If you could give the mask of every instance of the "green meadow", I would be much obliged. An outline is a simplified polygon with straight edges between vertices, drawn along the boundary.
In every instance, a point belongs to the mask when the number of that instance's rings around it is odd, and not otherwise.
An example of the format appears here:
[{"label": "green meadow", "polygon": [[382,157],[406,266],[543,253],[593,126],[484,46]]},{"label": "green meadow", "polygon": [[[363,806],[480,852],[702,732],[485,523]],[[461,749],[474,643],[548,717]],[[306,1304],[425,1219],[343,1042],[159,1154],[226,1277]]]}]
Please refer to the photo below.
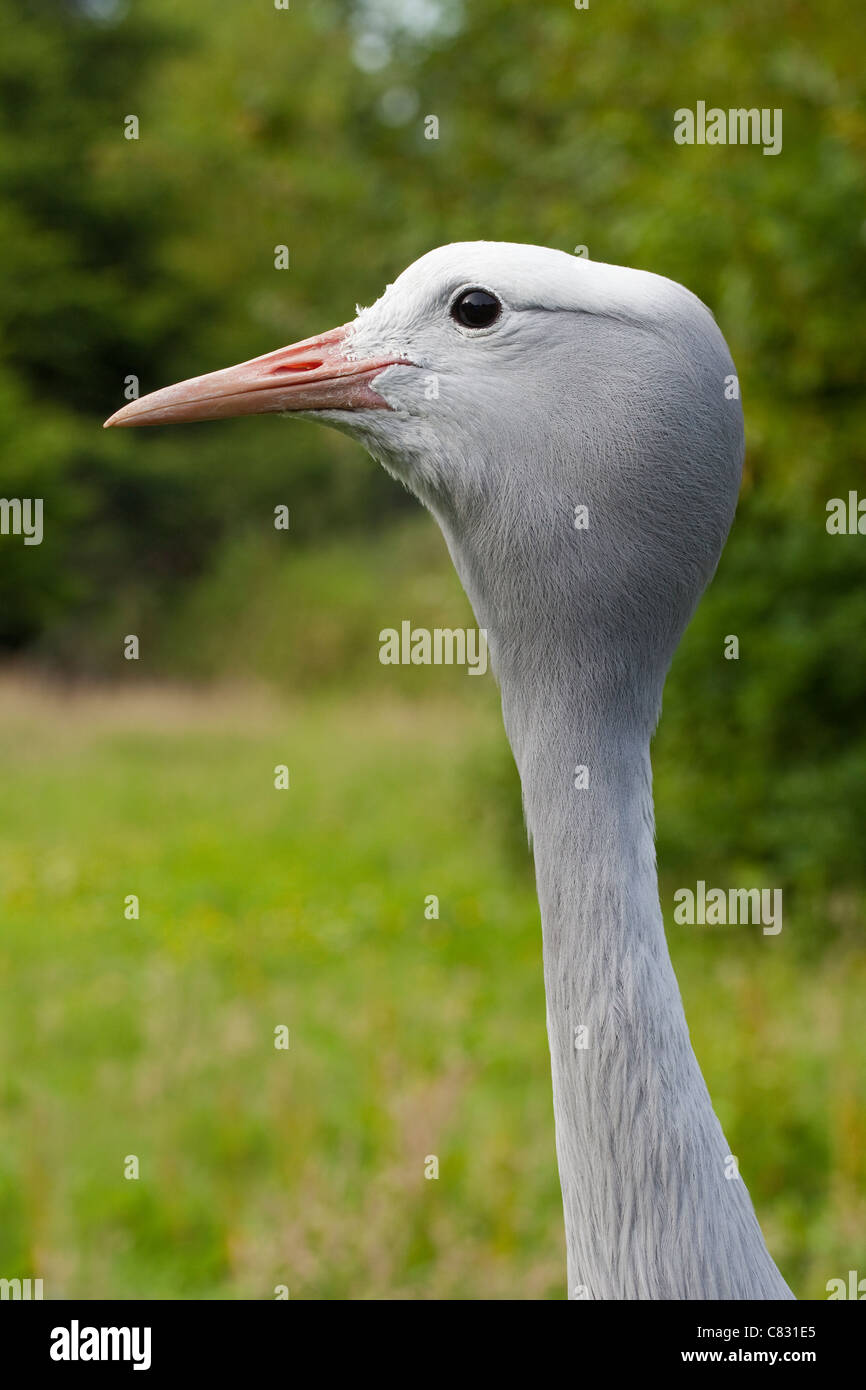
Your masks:
[{"label": "green meadow", "polygon": [[[261,596],[246,570],[247,619],[227,613],[220,638],[239,669],[282,663],[282,679],[213,679],[218,647],[210,605],[225,605],[226,577],[177,617],[172,646],[184,631],[190,675],[183,684],[155,680],[146,648],[108,683],[64,685],[24,670],[0,683],[0,913],[0,1274],[44,1278],[46,1297],[270,1299],[282,1284],[294,1299],[563,1298],[564,1258],[545,1028],[539,920],[519,801],[492,680],[442,668],[391,668],[378,664],[378,626],[434,611],[453,625],[470,619],[431,522],[419,518],[377,545],[346,544],[273,566]],[[673,887],[702,878],[741,882],[700,857],[703,832],[688,807],[691,770],[677,759],[687,693],[675,685],[656,750],[662,902],[697,1054],[775,1257],[798,1295],[816,1298],[866,1256],[864,1045],[860,1022],[866,979],[863,949],[843,922],[816,945],[795,902],[775,938],[754,927],[674,926]],[[289,767],[289,789],[274,788],[277,765]],[[129,894],[139,898],[139,918],[124,915]],[[424,914],[429,894],[439,898],[438,919]],[[278,1027],[289,1029],[289,1048],[274,1047]],[[140,1176],[124,1176],[134,1154]]]}]

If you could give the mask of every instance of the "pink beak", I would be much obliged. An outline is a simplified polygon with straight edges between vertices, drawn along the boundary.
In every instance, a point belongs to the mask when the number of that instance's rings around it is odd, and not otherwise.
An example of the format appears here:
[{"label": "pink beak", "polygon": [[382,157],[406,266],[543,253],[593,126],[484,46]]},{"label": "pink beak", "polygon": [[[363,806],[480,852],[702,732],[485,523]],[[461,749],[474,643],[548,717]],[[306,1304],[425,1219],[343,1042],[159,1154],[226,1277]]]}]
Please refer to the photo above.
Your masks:
[{"label": "pink beak", "polygon": [[258,413],[313,410],[388,409],[387,403],[371,388],[372,379],[387,366],[408,362],[405,358],[388,356],[350,361],[340,350],[350,325],[344,325],[322,335],[277,350],[241,364],[172,385],[130,402],[105,421],[105,427],[128,427],[202,421]]}]

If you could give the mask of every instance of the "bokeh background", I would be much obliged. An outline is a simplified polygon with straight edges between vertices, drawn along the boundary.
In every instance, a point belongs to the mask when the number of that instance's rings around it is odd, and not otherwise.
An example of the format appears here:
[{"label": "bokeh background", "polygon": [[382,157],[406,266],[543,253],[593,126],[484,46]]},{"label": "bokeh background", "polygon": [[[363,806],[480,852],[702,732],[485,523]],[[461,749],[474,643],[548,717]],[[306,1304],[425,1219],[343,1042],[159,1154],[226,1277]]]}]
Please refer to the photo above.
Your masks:
[{"label": "bokeh background", "polygon": [[[44,544],[0,536],[0,1276],[43,1277],[46,1296],[267,1298],[285,1284],[294,1298],[562,1298],[565,1284],[536,906],[518,796],[493,684],[451,669],[381,667],[377,632],[406,618],[432,628],[473,622],[432,520],[348,439],[308,423],[265,417],[167,430],[101,432],[131,373],[144,391],[261,353],[346,320],[417,256],[441,242],[478,237],[539,243],[672,275],[712,306],[738,363],[749,438],[741,507],[721,568],[674,662],[654,751],[662,903],[697,1054],[776,1259],[798,1296],[824,1298],[827,1279],[866,1272],[866,1084],[863,824],[866,817],[866,537],[826,534],[826,500],[865,486],[863,16],[843,2],[630,0],[576,10],[568,0],[293,0],[286,11],[267,0],[0,0],[0,252],[0,430],[3,496],[44,497]],[[784,931],[673,925],[673,890],[707,884],[783,888]],[[784,151],[674,145],[673,111],[696,104],[783,108]],[[291,791],[273,790],[275,764],[290,765]],[[141,637],[140,661],[122,659],[125,634]],[[727,633],[740,636],[740,661],[721,659]],[[291,531],[273,530],[276,505],[290,506]],[[140,1180],[123,1179],[126,1155],[139,1156]],[[274,246],[289,246],[290,269],[274,269]],[[441,917],[425,920],[424,896],[436,893]],[[123,918],[130,893],[140,895],[140,920]],[[278,1024],[290,1028],[290,1050],[272,1046]],[[439,1181],[423,1178],[428,1154],[440,1158]],[[123,138],[127,115],[139,117],[139,140]]]}]

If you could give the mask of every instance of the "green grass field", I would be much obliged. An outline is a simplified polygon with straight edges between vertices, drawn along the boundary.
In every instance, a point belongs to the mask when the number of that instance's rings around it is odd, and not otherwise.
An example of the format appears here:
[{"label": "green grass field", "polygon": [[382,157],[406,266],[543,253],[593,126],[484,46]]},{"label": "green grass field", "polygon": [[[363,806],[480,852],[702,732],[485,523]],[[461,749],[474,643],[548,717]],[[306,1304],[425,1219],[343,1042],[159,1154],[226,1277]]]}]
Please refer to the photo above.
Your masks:
[{"label": "green grass field", "polygon": [[[514,772],[509,765],[492,681],[465,680],[419,698],[388,688],[283,701],[255,689],[139,688],[132,673],[121,687],[73,692],[10,678],[0,685],[0,755],[4,772],[0,835],[0,1275],[43,1277],[46,1297],[271,1298],[280,1284],[295,1298],[556,1298],[564,1296],[564,1262],[544,1017],[539,924]],[[775,1257],[799,1296],[824,1297],[826,1279],[865,1266],[863,956],[839,944],[806,965],[793,954],[791,931],[771,940],[747,927],[716,931],[668,926],[696,1049]],[[290,790],[273,788],[274,765],[289,765]],[[124,918],[126,895],[140,896],[140,919]],[[425,919],[426,895],[439,896],[440,919]],[[139,1180],[123,1177],[128,1154],[139,1157]],[[289,1050],[273,1047],[278,1025],[290,1028]],[[439,1180],[424,1178],[428,1155],[439,1157]]]}]

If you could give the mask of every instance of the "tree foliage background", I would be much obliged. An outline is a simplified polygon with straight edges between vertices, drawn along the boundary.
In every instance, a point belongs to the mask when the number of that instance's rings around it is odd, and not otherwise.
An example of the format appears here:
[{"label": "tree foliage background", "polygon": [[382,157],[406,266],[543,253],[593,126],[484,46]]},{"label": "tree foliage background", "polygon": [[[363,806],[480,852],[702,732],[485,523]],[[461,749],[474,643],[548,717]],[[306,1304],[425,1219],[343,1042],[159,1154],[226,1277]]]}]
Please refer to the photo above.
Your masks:
[{"label": "tree foliage background", "polygon": [[[714,837],[744,818],[757,853],[827,884],[862,876],[861,828],[866,810],[861,696],[866,684],[866,542],[825,534],[825,501],[864,484],[864,286],[862,16],[837,0],[817,8],[780,0],[755,8],[665,0],[576,10],[562,0],[521,6],[494,0],[293,0],[291,8],[194,0],[3,0],[0,69],[3,288],[0,292],[0,431],[6,495],[44,496],[47,534],[42,547],[0,546],[0,639],[9,654],[23,653],[70,672],[116,670],[118,626],[152,635],[167,673],[190,670],[196,630],[164,623],[221,569],[241,611],[244,587],[279,560],[270,521],[276,500],[291,506],[295,547],[312,546],[342,530],[378,532],[412,504],[344,438],[263,418],[187,429],[101,434],[100,421],[121,403],[125,376],[137,375],[142,391],[248,357],[349,318],[411,260],[438,243],[474,237],[587,247],[592,258],[648,268],[685,282],[713,308],[738,362],[748,430],[746,477],[738,521],[718,580],[675,667],[670,703],[688,683],[687,764],[722,759],[730,771],[704,808]],[[782,108],[783,153],[768,158],[756,147],[675,146],[672,111],[696,103]],[[209,669],[242,665],[227,629],[225,642],[210,641]],[[715,661],[720,629],[741,635],[740,665]],[[290,247],[290,270],[274,270],[275,245]],[[140,139],[123,138],[126,115],[139,116]],[[425,115],[438,116],[439,139],[425,139]]]}]

